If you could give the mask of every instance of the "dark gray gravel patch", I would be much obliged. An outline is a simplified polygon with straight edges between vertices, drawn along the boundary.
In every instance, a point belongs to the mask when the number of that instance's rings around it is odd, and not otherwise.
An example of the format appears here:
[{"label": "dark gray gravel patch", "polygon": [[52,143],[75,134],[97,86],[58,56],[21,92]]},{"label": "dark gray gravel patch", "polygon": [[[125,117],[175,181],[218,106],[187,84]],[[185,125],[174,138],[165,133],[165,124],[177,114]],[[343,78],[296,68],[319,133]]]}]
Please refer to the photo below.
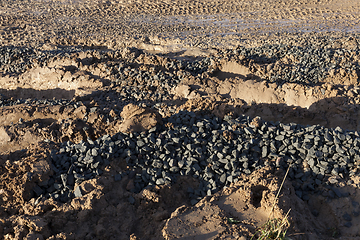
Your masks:
[{"label": "dark gray gravel patch", "polygon": [[[189,196],[194,202],[223,188],[236,181],[238,176],[244,173],[248,174],[257,169],[267,166],[279,167],[285,170],[290,166],[289,177],[292,181],[297,196],[307,201],[311,194],[321,194],[318,186],[327,186],[329,190],[326,196],[330,198],[340,198],[348,195],[335,188],[336,183],[329,183],[329,176],[339,176],[346,177],[357,172],[360,138],[357,132],[343,130],[339,128],[331,129],[316,125],[306,127],[296,124],[288,124],[265,122],[258,128],[250,128],[249,123],[253,120],[246,115],[235,119],[227,118],[227,121],[212,116],[198,117],[192,112],[181,112],[165,120],[174,124],[171,130],[164,125],[159,126],[147,132],[126,134],[120,133],[110,136],[106,135],[92,142],[81,142],[77,144],[69,142],[63,143],[59,151],[53,151],[51,155],[53,167],[55,173],[48,182],[43,184],[34,190],[37,196],[53,197],[58,200],[65,202],[75,197],[74,185],[102,174],[101,168],[113,161],[124,161],[132,170],[113,176],[117,182],[122,179],[122,174],[127,174],[134,179],[134,187],[131,192],[140,192],[143,188],[159,185],[174,183],[179,175],[189,175],[199,179],[201,183],[197,189],[189,192]],[[341,133],[346,137],[337,144],[344,152],[331,151],[324,151],[324,149],[337,145],[325,139],[325,133],[335,136]],[[223,136],[224,128],[228,131],[235,124],[249,126],[230,130],[234,138],[228,139]],[[182,124],[175,123],[178,118],[191,120]],[[198,126],[202,126],[205,130],[200,132]],[[305,168],[303,163],[308,163],[309,167]],[[78,189],[76,195],[81,195]]]},{"label": "dark gray gravel patch", "polygon": [[[79,65],[90,65],[101,66],[111,79],[115,78],[115,80],[110,81],[106,91],[98,92],[86,98],[92,98],[103,104],[111,105],[113,103],[119,105],[119,101],[123,105],[130,103],[151,105],[158,109],[162,102],[169,100],[173,98],[172,89],[176,87],[185,76],[189,74],[196,76],[207,71],[211,63],[211,59],[207,58],[191,61],[185,61],[170,59],[166,59],[164,66],[155,66],[147,70],[140,70],[144,64],[138,63],[145,54],[140,50],[133,48],[113,51],[109,50],[85,50],[80,47],[74,47],[60,48],[57,50],[47,51],[31,48],[24,48],[12,46],[5,46],[0,48],[0,73],[7,75],[11,75],[20,74],[36,66],[47,66],[48,63],[56,59],[65,58],[75,58],[72,54],[84,51],[91,57],[83,59],[75,59]],[[0,98],[0,106],[11,106],[21,104],[38,104],[55,105],[64,104],[63,100],[41,99],[15,99],[21,95],[14,98]],[[89,112],[95,112],[97,108],[91,108]],[[121,91],[117,91],[120,86]],[[113,94],[108,94],[109,90]]]},{"label": "dark gray gravel patch", "polygon": [[46,51],[37,49],[30,47],[3,46],[2,46],[0,48],[0,72],[3,74],[18,74],[22,73],[36,65],[39,66],[45,66],[51,61],[55,58],[66,57],[70,57],[70,54],[82,51],[84,50],[82,48],[72,47],[68,47],[55,50]]},{"label": "dark gray gravel patch", "polygon": [[71,100],[59,99],[20,99],[22,98],[17,99],[11,98],[7,98],[3,96],[0,93],[0,107],[11,106],[20,105],[18,104],[33,105],[50,105],[48,106],[57,105],[65,105],[63,106],[72,105],[79,105],[79,107],[82,103]]},{"label": "dark gray gravel patch", "polygon": [[[0,47],[0,71],[4,74],[19,74],[35,66],[45,66],[52,60],[64,57],[70,58],[71,54],[84,51],[93,57],[84,59],[76,59],[79,65],[101,65],[103,69],[109,76],[113,76],[115,80],[111,83],[113,87],[119,86],[123,89],[118,93],[124,101],[145,103],[150,100],[155,104],[171,99],[171,90],[175,87],[189,74],[200,78],[204,72],[211,76],[217,69],[213,69],[213,64],[219,63],[223,60],[233,60],[248,66],[253,73],[258,75],[270,82],[276,82],[280,85],[285,82],[293,82],[312,85],[317,84],[332,73],[338,72],[340,69],[348,74],[359,73],[360,69],[357,60],[360,54],[360,50],[358,47],[351,49],[340,47],[335,48],[332,44],[334,40],[324,37],[307,42],[319,40],[317,44],[306,44],[306,40],[302,47],[283,43],[282,44],[266,43],[257,47],[248,47],[240,46],[235,49],[219,50],[217,54],[189,61],[166,58],[162,66],[155,66],[146,70],[141,70],[140,66],[145,66],[141,62],[142,57],[152,55],[135,48],[128,48],[117,50],[84,49],[80,47],[69,47],[48,51],[31,48],[26,48],[11,46]],[[253,64],[259,64],[264,67],[261,74]],[[283,62],[284,56],[294,60],[288,63]],[[106,95],[101,99],[106,99]]]},{"label": "dark gray gravel patch", "polygon": [[[355,39],[355,36],[349,35],[337,39],[327,36],[323,36],[312,39],[301,40],[302,44],[292,44],[286,43],[286,40],[278,44],[265,41],[261,46],[253,47],[248,47],[240,46],[236,49],[232,50],[225,50],[219,53],[219,58],[225,56],[229,59],[236,59],[249,67],[254,74],[259,74],[269,82],[276,82],[280,84],[286,82],[295,82],[301,84],[306,84],[311,85],[316,84],[328,77],[331,72],[334,73],[341,71],[348,74],[354,73],[358,74],[359,70],[359,64],[357,60],[360,53],[359,47],[355,46],[351,48],[347,47],[347,42]],[[257,71],[258,66],[255,66],[254,63],[264,66],[261,73]],[[286,56],[289,61],[283,61]],[[336,41],[339,46],[336,46]],[[341,41],[344,44],[340,45]]]}]

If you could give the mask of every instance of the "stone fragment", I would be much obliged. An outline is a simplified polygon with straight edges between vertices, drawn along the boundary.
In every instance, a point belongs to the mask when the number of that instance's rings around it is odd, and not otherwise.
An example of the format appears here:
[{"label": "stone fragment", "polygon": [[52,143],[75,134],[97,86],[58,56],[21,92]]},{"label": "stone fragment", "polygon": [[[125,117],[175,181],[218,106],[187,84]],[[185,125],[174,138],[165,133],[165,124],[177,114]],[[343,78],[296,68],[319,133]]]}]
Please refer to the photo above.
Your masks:
[{"label": "stone fragment", "polygon": [[74,193],[75,197],[82,197],[83,196],[82,193],[80,186],[77,186],[75,190],[74,189]]},{"label": "stone fragment", "polygon": [[350,222],[346,222],[344,225],[345,227],[350,228],[352,225],[352,223]]},{"label": "stone fragment", "polygon": [[36,184],[34,188],[33,189],[33,190],[37,196],[39,196],[43,193],[43,189],[37,185]]},{"label": "stone fragment", "polygon": [[348,222],[352,221],[352,218],[350,214],[346,213],[342,215],[342,216],[345,221],[350,221]]},{"label": "stone fragment", "polygon": [[165,180],[162,178],[160,178],[156,180],[156,185],[161,185],[165,184]]},{"label": "stone fragment", "polygon": [[131,196],[130,195],[128,199],[129,203],[133,205],[135,202],[135,198]]},{"label": "stone fragment", "polygon": [[118,174],[114,175],[114,180],[116,181],[120,181],[122,179],[122,175],[121,174]]}]

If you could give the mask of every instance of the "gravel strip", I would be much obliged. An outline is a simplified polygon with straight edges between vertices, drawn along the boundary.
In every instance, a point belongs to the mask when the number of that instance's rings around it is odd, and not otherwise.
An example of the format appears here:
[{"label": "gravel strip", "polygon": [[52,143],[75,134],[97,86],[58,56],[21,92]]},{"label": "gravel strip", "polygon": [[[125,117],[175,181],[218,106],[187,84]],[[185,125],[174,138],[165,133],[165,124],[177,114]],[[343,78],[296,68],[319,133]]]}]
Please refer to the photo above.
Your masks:
[{"label": "gravel strip", "polygon": [[157,66],[145,71],[139,69],[144,52],[134,48],[127,48],[120,50],[111,50],[87,49],[71,47],[48,51],[10,46],[0,47],[0,71],[4,74],[21,73],[35,66],[45,66],[53,60],[65,57],[70,58],[71,54],[85,51],[94,57],[85,60],[77,59],[79,65],[84,64],[103,64],[102,69],[116,79],[112,86],[123,86],[122,96],[138,100],[149,99],[166,100],[170,97],[166,94],[174,87],[187,75],[199,76],[203,73],[213,74],[215,65],[223,60],[233,60],[249,67],[251,72],[270,82],[275,82],[279,83],[290,82],[309,85],[317,84],[326,78],[338,73],[352,75],[350,74],[360,75],[359,61],[360,53],[358,36],[345,35],[341,37],[326,36],[309,38],[303,42],[301,38],[298,43],[293,39],[285,40],[280,43],[272,42],[264,42],[257,47],[240,46],[235,49],[219,50],[217,54],[190,61],[171,59],[167,58],[161,66]]},{"label": "gravel strip", "polygon": [[238,176],[243,173],[250,174],[253,170],[268,166],[278,167],[285,169],[290,167],[289,176],[293,183],[297,195],[304,200],[309,200],[309,194],[320,193],[317,186],[325,186],[332,190],[328,197],[345,197],[348,193],[343,193],[331,186],[337,183],[336,177],[346,178],[355,174],[358,170],[360,138],[357,132],[345,131],[340,128],[330,129],[316,125],[312,126],[303,126],[296,124],[287,124],[267,122],[263,122],[258,118],[251,119],[248,115],[233,119],[226,115],[223,120],[216,117],[206,117],[200,118],[191,112],[180,112],[167,119],[168,124],[154,128],[146,132],[125,134],[119,133],[113,136],[106,135],[94,141],[83,142],[76,144],[69,142],[63,143],[59,151],[53,150],[51,154],[52,168],[55,174],[47,181],[33,189],[37,197],[54,198],[63,202],[67,202],[74,197],[81,196],[81,189],[74,189],[75,184],[93,178],[102,174],[101,168],[107,165],[112,161],[125,161],[131,170],[124,171],[115,176],[116,181],[120,181],[125,174],[134,179],[134,187],[131,191],[137,193],[146,187],[174,183],[179,175],[189,175],[201,180],[198,189],[188,189],[189,196],[194,204],[204,196],[209,195],[237,181]]},{"label": "gravel strip", "polygon": [[3,74],[18,74],[22,73],[31,68],[35,66],[45,66],[51,61],[57,58],[64,57],[70,57],[70,54],[78,52],[83,51],[83,48],[67,47],[55,50],[40,50],[30,47],[3,46],[0,49],[0,72]]},{"label": "gravel strip", "polygon": [[348,36],[338,39],[328,36],[322,36],[321,38],[315,37],[303,41],[301,38],[297,40],[285,40],[280,43],[266,42],[256,47],[248,47],[240,46],[233,50],[225,50],[220,53],[220,58],[225,58],[234,59],[241,62],[245,65],[249,66],[250,70],[255,74],[270,82],[275,82],[279,83],[290,82],[309,85],[317,84],[326,78],[340,72],[342,75],[347,74],[354,74],[359,75],[359,64],[358,59],[360,52],[358,45],[359,40],[356,37]]},{"label": "gravel strip", "polygon": [[32,105],[51,105],[49,106],[56,105],[81,105],[81,103],[70,100],[58,99],[21,99],[7,98],[0,95],[0,107],[12,106],[21,105],[19,104]]}]

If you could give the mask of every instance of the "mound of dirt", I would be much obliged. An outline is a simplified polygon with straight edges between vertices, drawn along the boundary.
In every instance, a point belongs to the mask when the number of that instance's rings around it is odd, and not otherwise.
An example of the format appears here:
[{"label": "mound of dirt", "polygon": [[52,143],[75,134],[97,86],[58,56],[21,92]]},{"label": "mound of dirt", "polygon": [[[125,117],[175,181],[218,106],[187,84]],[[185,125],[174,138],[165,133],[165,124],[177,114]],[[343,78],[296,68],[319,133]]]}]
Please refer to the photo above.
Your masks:
[{"label": "mound of dirt", "polygon": [[124,120],[121,124],[118,129],[121,132],[140,132],[148,130],[154,127],[158,124],[161,124],[161,116],[157,113],[148,108],[142,108],[136,105],[132,104],[127,104],[123,109],[123,110],[120,115]]},{"label": "mound of dirt", "polygon": [[[173,239],[190,239],[194,240],[207,239],[250,239],[257,230],[269,219],[277,218],[283,220],[289,210],[288,218],[291,227],[288,231],[290,239],[330,239],[341,236],[341,239],[353,239],[356,235],[356,229],[360,220],[358,216],[360,190],[354,186],[347,186],[339,187],[336,191],[344,193],[351,191],[349,195],[345,194],[338,199],[330,200],[321,195],[312,195],[308,205],[296,195],[291,181],[285,180],[283,187],[279,189],[284,177],[283,171],[266,168],[254,172],[249,175],[242,175],[235,184],[211,196],[207,196],[194,206],[190,207],[183,205],[174,211],[162,230],[163,237],[168,240]],[[280,194],[276,200],[276,195],[280,189]],[[349,225],[349,220],[353,221]]]}]

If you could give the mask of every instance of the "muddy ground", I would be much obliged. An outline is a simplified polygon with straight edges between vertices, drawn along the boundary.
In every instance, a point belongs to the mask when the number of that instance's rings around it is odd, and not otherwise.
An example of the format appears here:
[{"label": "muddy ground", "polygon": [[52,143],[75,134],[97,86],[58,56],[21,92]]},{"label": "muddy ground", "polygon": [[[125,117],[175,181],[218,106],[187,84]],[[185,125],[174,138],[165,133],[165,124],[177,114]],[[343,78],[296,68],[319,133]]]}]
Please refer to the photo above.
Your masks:
[{"label": "muddy ground", "polygon": [[[330,48],[356,50],[350,61],[351,65],[359,65],[359,58],[360,4],[357,0],[337,1],[328,0],[206,1],[141,1],[29,0],[27,1],[0,1],[0,47],[35,48],[34,56],[45,57],[20,60],[13,59],[1,65],[0,78],[0,239],[250,239],[269,216],[283,218],[290,208],[288,236],[292,239],[360,239],[359,221],[360,183],[358,175],[336,177],[337,187],[346,194],[335,199],[324,195],[314,195],[305,201],[296,196],[292,181],[286,180],[278,200],[275,196],[284,177],[284,169],[268,167],[240,176],[238,181],[227,188],[203,199],[194,206],[188,197],[188,188],[199,184],[195,178],[183,176],[174,184],[161,185],[135,193],[130,191],[133,181],[130,175],[120,179],[113,178],[124,166],[115,161],[102,169],[103,175],[80,183],[84,194],[66,203],[37,197],[33,190],[35,185],[47,180],[53,173],[50,157],[51,151],[57,151],[61,143],[68,141],[77,143],[121,132],[147,131],[177,112],[186,110],[200,114],[211,114],[219,117],[240,115],[259,116],[266,121],[312,125],[316,124],[331,128],[340,127],[347,130],[359,131],[359,71],[346,66],[330,72],[316,84],[304,84],[297,82],[269,82],[268,63],[258,63],[244,57],[235,57],[230,54],[240,46],[255,47],[267,44],[286,44],[305,47],[326,38]],[[148,87],[127,75],[127,80],[119,83],[118,78],[111,70],[120,64],[135,70],[155,75],[160,71],[169,76],[182,76],[177,84],[164,86],[159,81]],[[173,61],[198,62],[208,57],[213,59],[204,72],[194,72],[188,69],[174,70],[168,67]],[[274,62],[275,69],[292,64],[300,64],[289,56]],[[150,93],[143,96],[135,96],[125,91],[129,87],[136,87],[136,91]],[[349,213],[352,225],[347,224],[345,213]],[[237,219],[238,223],[229,222],[230,218]],[[158,103],[158,92],[163,99]],[[56,56],[55,52],[68,52]],[[275,208],[271,211],[274,200]]]}]

